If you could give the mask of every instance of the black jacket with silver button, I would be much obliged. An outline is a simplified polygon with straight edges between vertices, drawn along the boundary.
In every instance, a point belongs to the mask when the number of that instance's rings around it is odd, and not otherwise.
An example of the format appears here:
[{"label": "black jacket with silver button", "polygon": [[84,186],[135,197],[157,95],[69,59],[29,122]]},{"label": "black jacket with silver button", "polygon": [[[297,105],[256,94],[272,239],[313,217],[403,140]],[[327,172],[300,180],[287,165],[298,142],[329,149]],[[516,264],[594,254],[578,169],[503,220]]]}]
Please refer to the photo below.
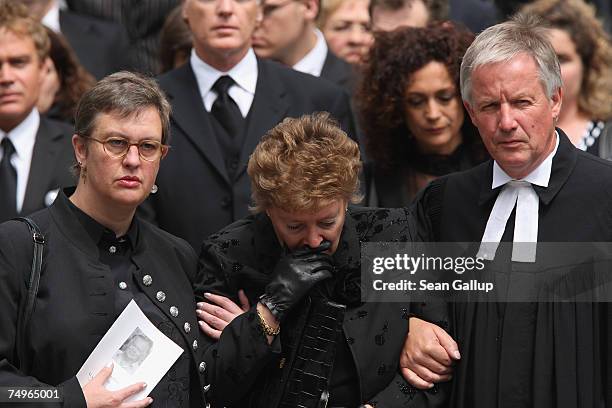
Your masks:
[{"label": "black jacket with silver button", "polygon": [[[114,320],[114,279],[108,267],[99,261],[97,245],[70,211],[65,194],[61,192],[53,206],[31,216],[40,227],[46,238],[40,286],[24,347],[29,360],[25,366],[29,368],[27,376],[19,370],[15,341],[19,304],[25,297],[25,276],[29,276],[32,259],[32,239],[25,224],[13,221],[0,224],[0,386],[61,386],[64,390],[64,407],[83,407],[86,403],[75,375]],[[139,221],[139,237],[133,256],[140,288],[180,331],[187,345],[196,345],[201,339],[195,313],[195,303],[191,283],[196,270],[197,259],[193,250],[186,242],[173,236],[146,222]],[[191,401],[205,403],[201,348],[196,346],[185,350],[193,361]]]}]

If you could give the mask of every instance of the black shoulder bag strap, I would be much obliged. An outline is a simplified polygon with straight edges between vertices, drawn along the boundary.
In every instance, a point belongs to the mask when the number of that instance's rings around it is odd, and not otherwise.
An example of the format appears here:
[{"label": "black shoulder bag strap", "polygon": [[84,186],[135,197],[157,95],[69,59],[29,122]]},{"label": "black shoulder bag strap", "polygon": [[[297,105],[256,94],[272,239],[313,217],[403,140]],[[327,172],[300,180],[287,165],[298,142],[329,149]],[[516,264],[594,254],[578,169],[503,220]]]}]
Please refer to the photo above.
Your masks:
[{"label": "black shoulder bag strap", "polygon": [[26,300],[22,304],[24,305],[22,314],[20,312],[17,326],[17,333],[16,342],[21,372],[27,373],[24,345],[25,335],[32,315],[39,286],[45,238],[36,224],[32,219],[25,217],[18,217],[13,219],[23,222],[27,225],[32,236],[33,244],[33,254],[31,270],[29,276],[24,276],[27,290]]}]

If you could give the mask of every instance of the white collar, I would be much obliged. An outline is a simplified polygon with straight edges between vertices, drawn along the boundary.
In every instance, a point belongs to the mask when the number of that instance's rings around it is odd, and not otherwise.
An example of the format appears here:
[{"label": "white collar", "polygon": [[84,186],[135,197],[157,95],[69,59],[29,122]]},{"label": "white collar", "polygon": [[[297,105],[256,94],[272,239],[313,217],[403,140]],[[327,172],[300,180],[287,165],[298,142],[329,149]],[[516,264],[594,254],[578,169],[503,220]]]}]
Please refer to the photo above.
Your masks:
[{"label": "white collar", "polygon": [[15,155],[20,158],[31,156],[31,154],[35,141],[40,122],[40,115],[37,109],[34,108],[22,122],[14,128],[8,132],[0,131],[0,140],[2,140],[7,134],[15,149]]},{"label": "white collar", "polygon": [[292,67],[294,70],[320,77],[325,61],[327,57],[328,49],[325,39],[322,33],[319,29],[315,28],[314,31],[317,39],[314,47],[299,61]]},{"label": "white collar", "polygon": [[253,50],[249,49],[246,55],[233,67],[229,71],[225,72],[220,71],[211,66],[204,61],[196,54],[195,49],[192,49],[191,53],[190,62],[196,78],[200,92],[203,97],[211,91],[212,87],[219,77],[226,75],[230,76],[240,88],[254,96],[256,87],[258,74],[257,60]]},{"label": "white collar", "polygon": [[[16,151],[11,158],[11,162],[15,169],[17,174],[17,198],[16,196],[17,212],[21,211],[27,187],[35,142],[40,123],[40,115],[35,107],[24,120],[17,126],[8,132],[8,136]],[[0,141],[6,137],[7,133],[0,131]]]},{"label": "white collar", "polygon": [[[543,187],[548,187],[552,168],[552,162],[559,145],[559,135],[555,130],[556,140],[555,148],[539,166],[522,179],[534,185],[537,185]],[[500,186],[504,185],[510,181],[515,180],[511,177],[500,167],[496,161],[494,161],[493,168],[492,190]]]},{"label": "white collar", "polygon": [[57,33],[61,33],[60,22],[59,17],[60,19],[60,6],[58,2],[54,1],[51,7],[47,12],[43,18],[42,17],[41,23],[50,29]]}]

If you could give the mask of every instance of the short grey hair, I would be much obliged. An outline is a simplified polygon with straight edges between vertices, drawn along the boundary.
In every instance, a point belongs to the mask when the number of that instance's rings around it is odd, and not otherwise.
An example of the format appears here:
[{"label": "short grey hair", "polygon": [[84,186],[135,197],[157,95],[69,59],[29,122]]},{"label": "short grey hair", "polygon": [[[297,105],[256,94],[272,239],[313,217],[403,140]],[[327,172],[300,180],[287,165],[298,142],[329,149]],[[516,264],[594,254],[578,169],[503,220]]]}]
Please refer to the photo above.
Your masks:
[{"label": "short grey hair", "polygon": [[460,71],[460,84],[462,99],[472,104],[471,83],[473,70],[481,66],[494,63],[507,62],[520,54],[528,54],[533,58],[538,68],[539,77],[549,99],[562,85],[560,66],[555,52],[547,37],[547,31],[538,18],[531,15],[517,14],[508,21],[489,27],[477,36],[475,40],[467,50],[463,58]]},{"label": "short grey hair", "polygon": [[102,113],[113,113],[124,119],[140,113],[146,109],[152,107],[158,111],[162,126],[162,144],[167,144],[170,131],[170,118],[171,107],[164,94],[154,79],[145,76],[141,74],[124,71],[120,71],[104,78],[82,96],[77,106],[75,116],[75,133],[84,138],[90,138],[94,130],[98,115]]}]

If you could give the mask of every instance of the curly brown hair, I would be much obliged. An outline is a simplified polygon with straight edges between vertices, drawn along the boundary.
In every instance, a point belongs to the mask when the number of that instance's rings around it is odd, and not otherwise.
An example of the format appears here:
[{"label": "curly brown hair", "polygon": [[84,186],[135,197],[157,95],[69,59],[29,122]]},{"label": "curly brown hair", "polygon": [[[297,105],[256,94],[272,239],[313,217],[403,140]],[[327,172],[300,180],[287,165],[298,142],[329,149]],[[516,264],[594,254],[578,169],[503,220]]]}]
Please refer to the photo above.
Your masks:
[{"label": "curly brown hair", "polygon": [[[365,136],[365,145],[370,159],[383,169],[390,171],[404,162],[410,150],[414,148],[410,134],[405,122],[404,107],[405,90],[411,79],[411,75],[432,61],[443,63],[448,69],[450,75],[459,91],[459,71],[463,55],[475,37],[467,28],[447,22],[423,28],[406,27],[390,32],[377,33],[357,90],[357,102],[359,107],[361,123]],[[468,138],[479,139],[467,115],[462,130],[465,144]]]},{"label": "curly brown hair", "polygon": [[359,148],[327,113],[316,113],[298,118],[287,118],[266,133],[250,156],[247,171],[251,181],[253,200],[256,206],[251,209],[255,212],[263,211],[271,207],[276,207],[288,211],[315,211],[339,198],[354,203],[360,201],[359,190],[359,174],[362,169]]},{"label": "curly brown hair", "polygon": [[612,46],[609,37],[603,28],[602,23],[597,19],[594,8],[581,0],[539,0],[522,7],[521,12],[538,16],[549,27],[563,30],[569,34],[582,61],[584,72],[578,104],[579,110],[589,115],[592,119],[607,120],[612,118]]}]

